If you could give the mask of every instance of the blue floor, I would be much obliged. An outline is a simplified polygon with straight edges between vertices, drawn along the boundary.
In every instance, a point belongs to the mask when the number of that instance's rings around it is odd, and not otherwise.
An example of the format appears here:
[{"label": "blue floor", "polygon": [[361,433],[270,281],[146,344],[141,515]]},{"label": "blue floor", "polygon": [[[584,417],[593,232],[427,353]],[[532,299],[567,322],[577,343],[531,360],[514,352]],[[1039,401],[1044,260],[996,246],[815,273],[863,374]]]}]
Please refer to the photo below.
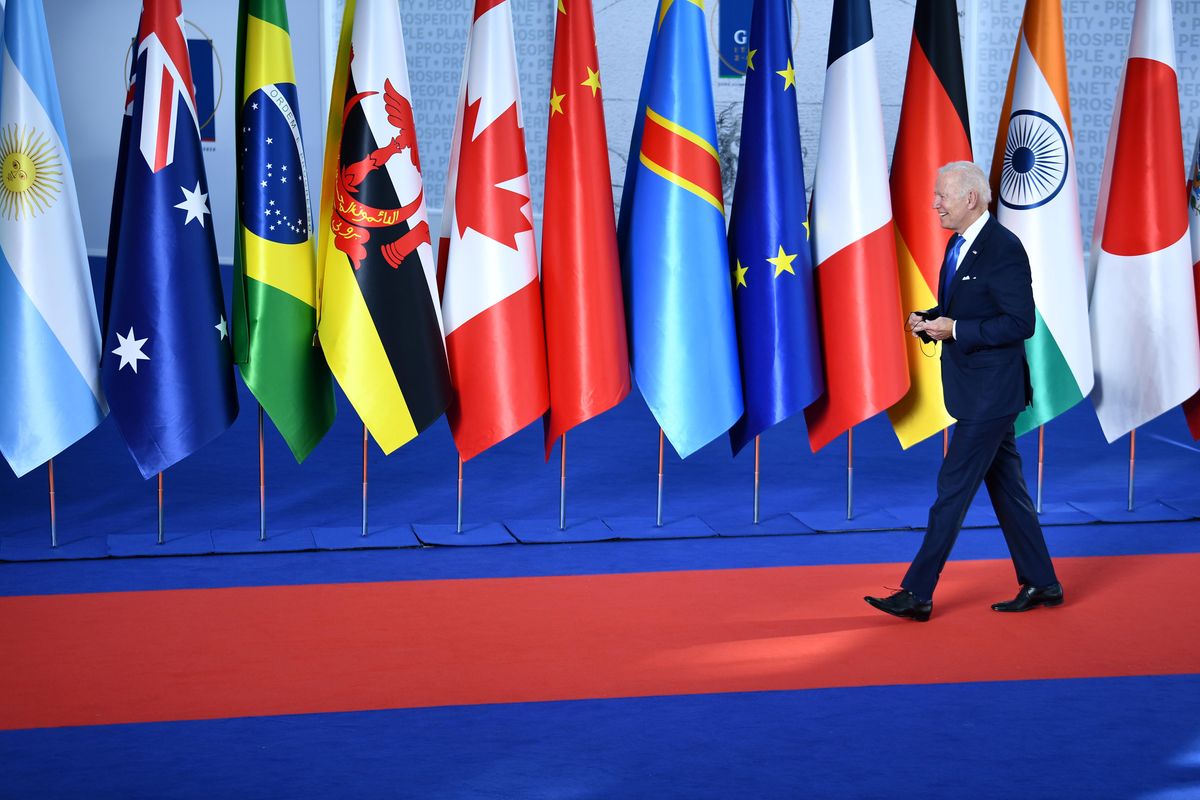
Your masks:
[{"label": "blue floor", "polygon": [[[5,765],[0,798],[297,798],[301,797],[476,798],[957,798],[979,800],[1022,798],[1181,800],[1200,797],[1200,676],[1151,677],[884,687],[499,705],[94,727],[0,733],[0,763]],[[1036,658],[1036,654],[1014,653],[1013,658]]]}]

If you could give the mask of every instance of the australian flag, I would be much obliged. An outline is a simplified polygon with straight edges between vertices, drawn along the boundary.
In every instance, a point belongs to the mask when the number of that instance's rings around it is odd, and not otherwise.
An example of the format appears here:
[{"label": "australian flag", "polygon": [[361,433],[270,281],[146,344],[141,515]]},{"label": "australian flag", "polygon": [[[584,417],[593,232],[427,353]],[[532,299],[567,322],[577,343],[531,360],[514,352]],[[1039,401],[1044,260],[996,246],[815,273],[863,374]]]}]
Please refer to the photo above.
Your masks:
[{"label": "australian flag", "polygon": [[113,416],[143,476],[148,478],[174,464],[222,433],[237,416],[237,401],[195,101],[180,0],[145,0],[137,37],[132,87],[127,98],[113,203],[105,297],[102,378]]}]

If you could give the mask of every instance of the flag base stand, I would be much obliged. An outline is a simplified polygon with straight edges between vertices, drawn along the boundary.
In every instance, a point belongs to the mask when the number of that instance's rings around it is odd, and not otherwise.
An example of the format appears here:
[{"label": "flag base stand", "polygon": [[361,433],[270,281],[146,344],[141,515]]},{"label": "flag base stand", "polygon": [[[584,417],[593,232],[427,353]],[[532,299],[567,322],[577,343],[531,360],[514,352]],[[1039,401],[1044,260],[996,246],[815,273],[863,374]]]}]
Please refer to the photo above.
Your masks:
[{"label": "flag base stand", "polygon": [[1055,502],[1051,503],[1044,503],[1042,510],[1038,515],[1039,523],[1044,526],[1057,526],[1090,524],[1098,521],[1095,517],[1077,508],[1066,502]]},{"label": "flag base stand", "polygon": [[1137,504],[1130,511],[1125,500],[1115,501],[1082,502],[1070,501],[1070,505],[1102,522],[1114,523],[1133,522],[1156,522],[1179,521],[1191,519],[1192,515],[1179,510],[1158,500],[1145,501]]},{"label": "flag base stand", "polygon": [[853,519],[847,519],[844,511],[818,511],[794,511],[790,513],[806,526],[817,532],[847,532],[889,530],[902,530],[912,527],[885,509],[868,509],[855,512]]},{"label": "flag base stand", "polygon": [[98,537],[82,537],[71,540],[64,540],[61,536],[55,547],[41,535],[36,540],[8,535],[0,539],[0,561],[41,561],[103,558],[109,556],[104,538]]},{"label": "flag base stand", "polygon": [[215,552],[215,546],[209,530],[168,534],[160,544],[157,534],[109,534],[106,541],[107,551],[110,555],[119,557],[130,556],[185,555],[207,555]]},{"label": "flag base stand", "polygon": [[614,537],[622,540],[639,539],[663,539],[716,537],[718,533],[698,517],[692,516],[671,520],[663,520],[660,525],[657,517],[634,516],[626,517],[605,518],[604,523],[612,530]]},{"label": "flag base stand", "polygon": [[369,536],[363,537],[361,527],[314,527],[310,530],[317,548],[323,550],[369,549],[382,548],[419,548],[421,544],[408,524],[395,526],[372,528]]},{"label": "flag base stand", "polygon": [[704,521],[722,537],[742,537],[810,534],[815,531],[803,523],[793,515],[785,513],[760,518],[757,523],[747,519],[744,513],[736,515],[727,513],[719,515],[706,515]]},{"label": "flag base stand", "polygon": [[256,529],[213,529],[212,534],[214,552],[219,553],[288,552],[318,549],[309,528],[304,528],[287,531],[274,531],[268,539],[264,541],[259,539],[260,530]]},{"label": "flag base stand", "polygon": [[425,545],[462,546],[511,545],[517,542],[504,526],[498,523],[485,523],[473,525],[463,525],[460,530],[457,524],[437,524],[428,523],[411,525],[418,540]]},{"label": "flag base stand", "polygon": [[506,521],[503,524],[518,541],[525,544],[533,544],[567,542],[591,542],[612,541],[618,538],[617,534],[598,518],[575,521],[567,524],[565,528],[560,528],[560,519],[522,519]]}]

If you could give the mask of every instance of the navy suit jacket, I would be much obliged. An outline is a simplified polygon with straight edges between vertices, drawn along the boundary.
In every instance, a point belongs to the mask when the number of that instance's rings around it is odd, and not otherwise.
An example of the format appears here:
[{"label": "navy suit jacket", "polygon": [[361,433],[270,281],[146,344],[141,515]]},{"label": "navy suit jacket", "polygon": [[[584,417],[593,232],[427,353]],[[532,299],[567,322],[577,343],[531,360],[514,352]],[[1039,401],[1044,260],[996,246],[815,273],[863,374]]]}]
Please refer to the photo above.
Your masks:
[{"label": "navy suit jacket", "polygon": [[1033,401],[1024,341],[1032,336],[1035,328],[1035,313],[1029,260],[1019,239],[992,216],[985,224],[962,261],[953,279],[948,298],[941,296],[945,278],[945,258],[939,281],[939,304],[928,312],[956,320],[956,337],[943,342],[941,360],[943,392],[947,411],[958,420],[988,420],[1019,413]]}]

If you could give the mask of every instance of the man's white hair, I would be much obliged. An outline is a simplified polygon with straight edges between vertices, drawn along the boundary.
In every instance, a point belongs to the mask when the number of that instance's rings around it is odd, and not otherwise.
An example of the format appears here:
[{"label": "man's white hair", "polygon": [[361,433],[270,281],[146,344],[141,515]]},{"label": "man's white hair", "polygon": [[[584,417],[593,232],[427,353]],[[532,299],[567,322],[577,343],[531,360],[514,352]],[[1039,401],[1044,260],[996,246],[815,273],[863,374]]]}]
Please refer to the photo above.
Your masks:
[{"label": "man's white hair", "polygon": [[955,191],[956,196],[963,197],[971,191],[975,191],[982,205],[990,205],[992,198],[991,189],[987,178],[981,168],[971,161],[956,161],[945,164],[938,171],[938,177],[946,176],[950,178],[950,182]]}]

